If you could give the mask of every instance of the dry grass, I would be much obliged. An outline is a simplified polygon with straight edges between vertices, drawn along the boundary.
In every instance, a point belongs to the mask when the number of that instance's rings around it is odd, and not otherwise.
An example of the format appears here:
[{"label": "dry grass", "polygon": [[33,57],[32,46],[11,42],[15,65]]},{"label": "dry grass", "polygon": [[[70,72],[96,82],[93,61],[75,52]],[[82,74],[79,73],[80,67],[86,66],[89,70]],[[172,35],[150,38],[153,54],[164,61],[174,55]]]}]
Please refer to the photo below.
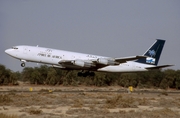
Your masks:
[{"label": "dry grass", "polygon": [[7,115],[3,113],[0,113],[0,118],[19,118],[19,116],[15,115]]},{"label": "dry grass", "polygon": [[146,105],[148,104],[148,100],[145,98],[140,98],[142,99],[138,98],[135,98],[130,96],[126,96],[124,97],[121,95],[117,95],[113,96],[110,98],[106,100],[106,103],[104,107],[107,108],[137,108],[139,104],[140,105]]},{"label": "dry grass", "polygon": [[69,109],[66,113],[68,114],[81,115],[79,114],[83,115],[92,114],[100,115],[104,115],[110,113],[109,110],[105,109],[96,109],[92,110],[86,109]]},{"label": "dry grass", "polygon": [[22,112],[26,112],[32,115],[34,115],[32,114],[38,115],[43,113],[42,110],[38,109],[34,107],[29,107],[31,108],[26,108],[19,111]]},{"label": "dry grass", "polygon": [[73,104],[72,107],[83,107],[84,103],[85,102],[81,99],[75,99]]},{"label": "dry grass", "polygon": [[119,118],[154,118],[154,117],[158,118],[162,117],[167,118],[171,117],[176,118],[180,117],[180,100],[179,95],[173,95],[168,93],[168,95],[162,94],[159,97],[159,94],[136,94],[134,93],[130,94],[126,93],[106,92],[107,93],[100,92],[102,88],[99,89],[97,88],[88,89],[88,90],[97,91],[99,92],[84,92],[81,88],[65,88],[64,91],[67,91],[72,89],[80,92],[62,92],[63,90],[55,88],[55,92],[49,92],[50,89],[41,89],[37,92],[20,92],[0,93],[0,111],[1,115],[6,115],[8,118],[12,116],[4,113],[10,112],[14,108],[20,109],[14,114],[18,115],[11,118],[21,117],[23,113],[24,114],[23,118],[36,117],[49,118],[53,117],[56,118],[60,117],[65,118],[76,118],[74,117],[83,118],[101,117],[112,118],[112,117]]},{"label": "dry grass", "polygon": [[14,101],[12,99],[9,95],[4,94],[2,95],[0,95],[0,105],[6,105]]},{"label": "dry grass", "polygon": [[147,110],[143,110],[142,112],[128,111],[130,112],[120,111],[119,112],[121,115],[121,117],[126,118],[179,118],[180,115],[176,112],[172,110],[167,108],[165,108],[158,110],[153,110],[151,111]]}]

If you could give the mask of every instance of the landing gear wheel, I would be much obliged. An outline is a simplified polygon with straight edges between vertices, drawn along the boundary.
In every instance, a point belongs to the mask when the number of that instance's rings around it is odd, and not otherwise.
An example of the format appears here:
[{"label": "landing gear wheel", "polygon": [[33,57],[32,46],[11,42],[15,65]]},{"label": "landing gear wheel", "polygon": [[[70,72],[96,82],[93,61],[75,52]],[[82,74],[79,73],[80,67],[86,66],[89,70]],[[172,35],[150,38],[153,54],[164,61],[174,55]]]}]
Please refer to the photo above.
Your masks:
[{"label": "landing gear wheel", "polygon": [[96,75],[94,74],[96,73],[87,71],[85,72],[79,72],[76,74],[80,77],[88,77],[86,76],[92,77]]},{"label": "landing gear wheel", "polygon": [[89,72],[90,77],[91,76],[95,76],[95,73],[93,72]]},{"label": "landing gear wheel", "polygon": [[82,72],[78,72],[78,74],[77,75],[81,77],[83,74]]},{"label": "landing gear wheel", "polygon": [[21,63],[21,66],[24,67],[25,67],[25,63]]}]

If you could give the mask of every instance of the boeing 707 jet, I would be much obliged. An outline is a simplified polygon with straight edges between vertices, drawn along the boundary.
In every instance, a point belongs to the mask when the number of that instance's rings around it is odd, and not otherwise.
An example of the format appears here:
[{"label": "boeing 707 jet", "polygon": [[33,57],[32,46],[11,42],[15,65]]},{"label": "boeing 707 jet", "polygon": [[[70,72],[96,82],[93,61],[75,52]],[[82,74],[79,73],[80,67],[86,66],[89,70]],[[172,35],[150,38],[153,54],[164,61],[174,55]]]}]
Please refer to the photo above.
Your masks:
[{"label": "boeing 707 jet", "polygon": [[142,55],[127,57],[119,58],[107,57],[89,54],[80,53],[67,51],[48,48],[35,46],[29,46],[25,45],[15,46],[10,49],[5,50],[5,53],[21,61],[21,66],[23,67],[25,66],[25,62],[34,62],[39,63],[48,64],[61,69],[70,70],[80,70],[82,71],[78,72],[78,76],[94,76],[94,72],[92,71],[111,72],[134,72],[147,71],[171,66],[173,65],[165,65],[157,66],[160,58],[161,53],[165,43],[165,40],[159,39],[157,39],[153,45]]}]

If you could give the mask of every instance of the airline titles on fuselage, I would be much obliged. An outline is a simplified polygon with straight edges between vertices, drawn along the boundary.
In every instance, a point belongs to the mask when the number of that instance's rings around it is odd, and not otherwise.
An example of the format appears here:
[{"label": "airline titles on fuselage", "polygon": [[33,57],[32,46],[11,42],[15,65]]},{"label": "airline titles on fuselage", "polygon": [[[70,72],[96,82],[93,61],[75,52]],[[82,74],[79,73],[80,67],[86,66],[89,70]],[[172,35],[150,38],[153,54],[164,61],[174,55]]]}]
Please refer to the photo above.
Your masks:
[{"label": "airline titles on fuselage", "polygon": [[48,57],[57,58],[62,59],[62,56],[56,55],[52,55],[52,51],[53,53],[52,49],[47,49],[44,51],[40,51],[37,55],[37,56]]},{"label": "airline titles on fuselage", "polygon": [[[49,57],[62,59],[62,56],[56,55],[54,55],[52,54],[53,50],[51,49],[46,49],[45,51],[41,51],[36,55],[38,56],[45,57]],[[88,55],[85,56],[91,58],[97,58],[95,59],[99,58],[97,56],[88,54]],[[63,54],[63,56],[64,56],[64,55]]]},{"label": "airline titles on fuselage", "polygon": [[94,58],[99,58],[97,56],[93,55],[87,55],[87,57]]}]

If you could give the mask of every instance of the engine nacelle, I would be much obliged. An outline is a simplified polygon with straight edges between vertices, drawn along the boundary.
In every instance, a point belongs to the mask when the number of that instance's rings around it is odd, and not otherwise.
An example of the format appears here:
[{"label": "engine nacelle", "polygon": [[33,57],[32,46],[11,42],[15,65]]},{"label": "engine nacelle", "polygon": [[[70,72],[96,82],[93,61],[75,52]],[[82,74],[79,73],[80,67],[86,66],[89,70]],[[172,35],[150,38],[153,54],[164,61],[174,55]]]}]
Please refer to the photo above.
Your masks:
[{"label": "engine nacelle", "polygon": [[93,66],[92,63],[83,61],[81,60],[77,60],[73,61],[73,64],[77,66],[84,67],[89,67]]},{"label": "engine nacelle", "polygon": [[115,65],[117,63],[113,60],[109,60],[104,58],[101,58],[97,59],[97,62],[101,64],[108,65]]}]

